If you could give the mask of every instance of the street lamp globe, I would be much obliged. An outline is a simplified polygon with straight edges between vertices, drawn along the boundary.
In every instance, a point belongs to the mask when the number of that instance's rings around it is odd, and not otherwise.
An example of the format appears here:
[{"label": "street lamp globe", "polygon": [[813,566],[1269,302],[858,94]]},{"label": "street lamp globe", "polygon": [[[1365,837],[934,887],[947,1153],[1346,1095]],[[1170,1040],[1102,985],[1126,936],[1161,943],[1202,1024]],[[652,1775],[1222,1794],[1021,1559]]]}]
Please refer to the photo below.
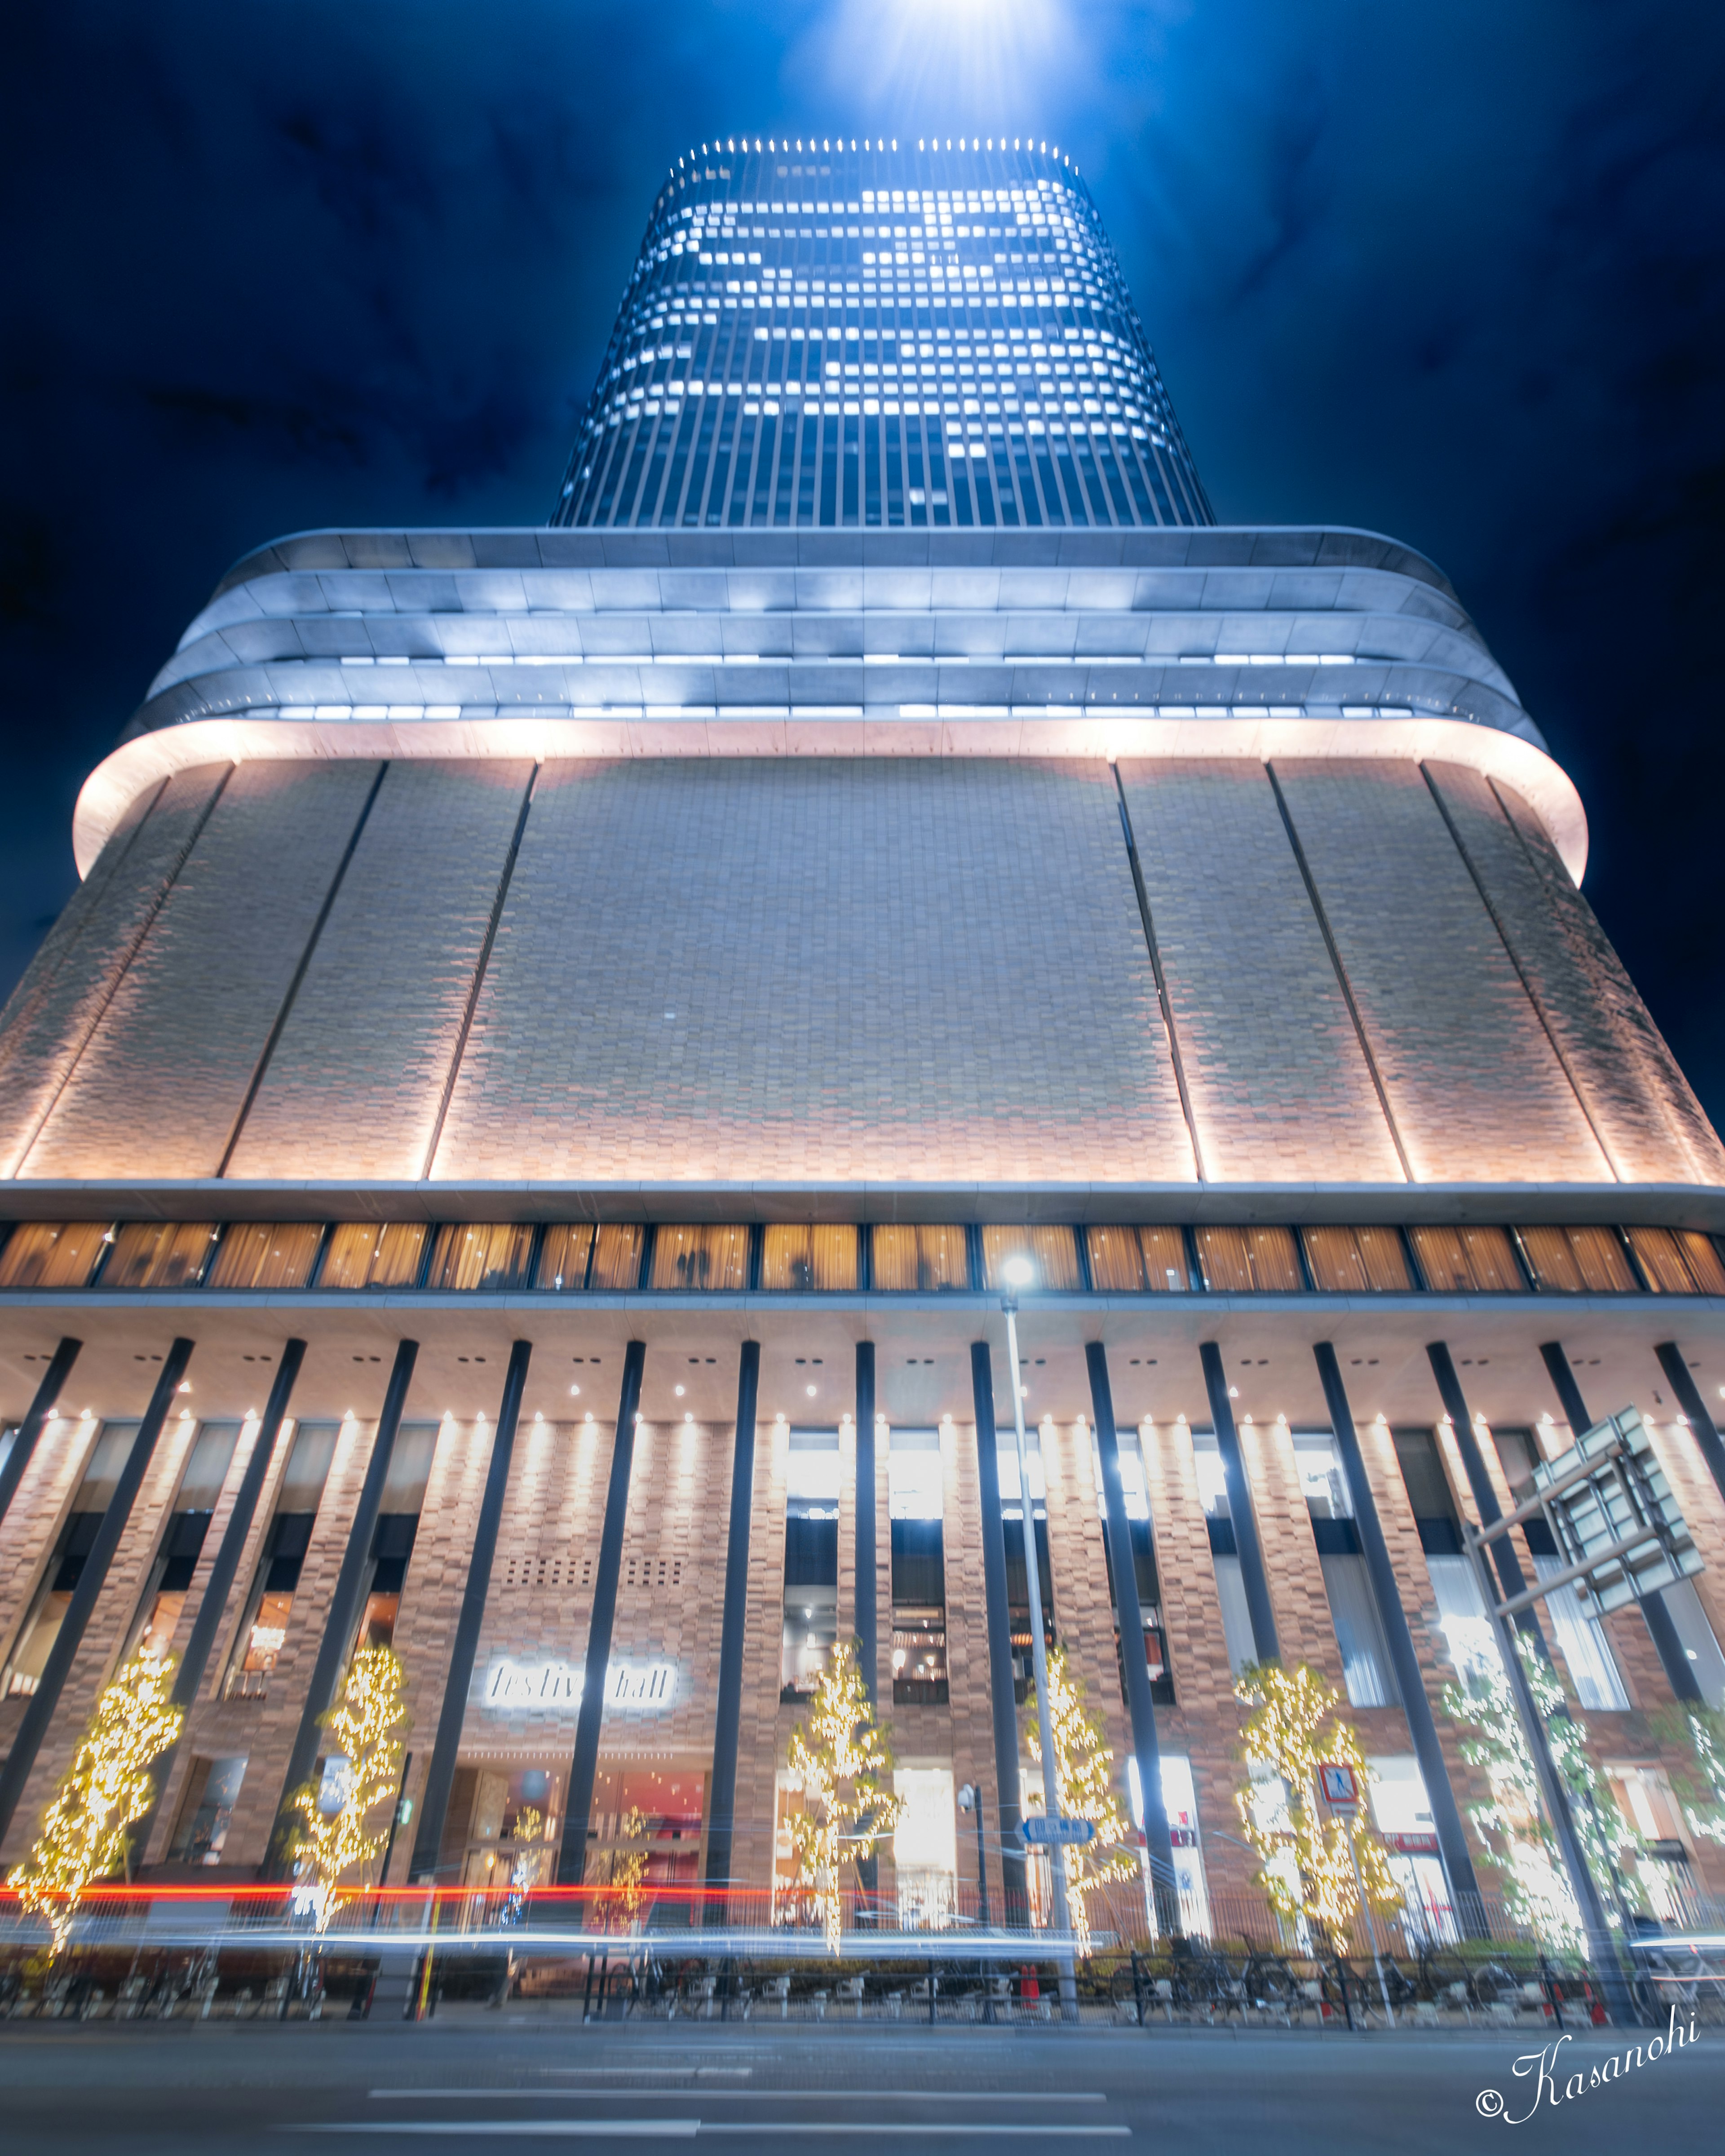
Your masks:
[{"label": "street lamp globe", "polygon": [[1012,1286],[1020,1288],[1029,1286],[1034,1276],[1033,1265],[1028,1257],[1018,1255],[1007,1260],[1002,1268],[1003,1277]]}]

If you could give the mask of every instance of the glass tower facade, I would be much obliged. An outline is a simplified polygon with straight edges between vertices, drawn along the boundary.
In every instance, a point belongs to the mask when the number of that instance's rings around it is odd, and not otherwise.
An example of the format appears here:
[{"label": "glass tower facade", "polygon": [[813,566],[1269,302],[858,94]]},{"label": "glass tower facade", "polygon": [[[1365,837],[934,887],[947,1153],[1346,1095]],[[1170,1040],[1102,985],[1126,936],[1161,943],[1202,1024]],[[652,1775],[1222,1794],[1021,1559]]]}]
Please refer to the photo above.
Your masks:
[{"label": "glass tower facade", "polygon": [[1214,521],[1125,281],[1086,185],[1069,162],[1038,146],[837,142],[770,137],[705,145],[680,158],[659,194],[551,521],[580,527],[1190,526]]}]

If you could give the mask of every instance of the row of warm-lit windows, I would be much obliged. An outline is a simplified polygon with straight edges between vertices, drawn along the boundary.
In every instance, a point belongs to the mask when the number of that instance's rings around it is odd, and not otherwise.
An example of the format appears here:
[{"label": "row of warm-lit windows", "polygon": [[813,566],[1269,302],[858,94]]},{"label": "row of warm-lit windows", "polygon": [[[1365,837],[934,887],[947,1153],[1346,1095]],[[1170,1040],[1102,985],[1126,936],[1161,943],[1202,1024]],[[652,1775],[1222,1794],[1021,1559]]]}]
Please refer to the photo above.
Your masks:
[{"label": "row of warm-lit windows", "polygon": [[357,1291],[386,1289],[590,1291],[940,1292],[999,1289],[1009,1259],[1028,1258],[1036,1289],[1058,1293],[1665,1293],[1725,1296],[1725,1265],[1711,1236],[1656,1227],[1034,1226],[940,1224],[468,1224],[95,1223],[19,1224],[0,1251],[0,1289],[69,1288]]}]

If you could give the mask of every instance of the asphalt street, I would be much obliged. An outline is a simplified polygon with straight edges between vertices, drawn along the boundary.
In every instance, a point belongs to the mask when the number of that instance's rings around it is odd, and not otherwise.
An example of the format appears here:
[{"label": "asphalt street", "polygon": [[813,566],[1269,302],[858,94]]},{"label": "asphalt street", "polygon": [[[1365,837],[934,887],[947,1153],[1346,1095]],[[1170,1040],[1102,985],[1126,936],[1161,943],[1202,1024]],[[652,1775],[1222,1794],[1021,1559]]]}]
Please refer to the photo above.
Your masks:
[{"label": "asphalt street", "polygon": [[[84,2156],[84,2151],[320,2156],[392,2148],[517,2153],[524,2142],[577,2143],[596,2152],[701,2140],[737,2151],[862,2146],[899,2150],[1169,2148],[1325,2156],[1354,2151],[1444,2152],[1510,2146],[1615,2152],[1651,2133],[1678,2148],[1712,2146],[1725,2101],[1725,2035],[1707,2030],[1667,2058],[1642,2061],[1566,2096],[1625,2046],[1605,2030],[1570,2042],[1550,2083],[1513,2064],[1538,2048],[1535,2031],[1349,2037],[1210,2031],[619,2029],[538,2025],[500,2015],[408,2027],[30,2026],[0,2029],[0,2147]],[[1478,2099],[1492,2088],[1504,2099],[1497,2115]]]}]

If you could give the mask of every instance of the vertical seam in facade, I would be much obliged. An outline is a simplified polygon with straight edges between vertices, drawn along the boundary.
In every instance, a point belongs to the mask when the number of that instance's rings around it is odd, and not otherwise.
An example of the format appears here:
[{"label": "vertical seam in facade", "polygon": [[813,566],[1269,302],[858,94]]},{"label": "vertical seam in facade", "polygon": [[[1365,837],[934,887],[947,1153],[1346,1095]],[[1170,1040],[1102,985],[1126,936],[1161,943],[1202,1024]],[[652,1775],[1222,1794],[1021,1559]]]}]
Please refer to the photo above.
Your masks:
[{"label": "vertical seam in facade", "polygon": [[[35,1144],[39,1142],[90,1044],[105,1019],[113,1001],[210,818],[237,766],[229,762],[195,822],[193,829],[162,881],[162,886],[131,943],[109,988],[69,1060],[54,1094],[19,1153],[11,1178],[21,1177]],[[137,828],[141,832],[161,800],[161,793]],[[162,793],[170,782],[164,780]]]},{"label": "vertical seam in facade", "polygon": [[1594,1115],[1578,1075],[1572,1066],[1531,977],[1516,950],[1505,922],[1490,894],[1432,773],[1422,759],[1419,769],[1512,966],[1614,1180],[1622,1183],[1625,1178]]},{"label": "vertical seam in facade", "polygon": [[380,765],[339,861],[280,1005],[269,1032],[216,1170],[217,1180],[225,1176],[285,1027],[382,785],[391,765],[386,759]]},{"label": "vertical seam in facade", "polygon": [[1388,1129],[1406,1181],[1411,1185],[1416,1182],[1352,985],[1348,978],[1338,947],[1273,763],[1266,757],[1263,765],[1286,834],[1348,1012]]},{"label": "vertical seam in facade", "polygon": [[1115,783],[1119,814],[1142,930],[1151,964],[1182,1111],[1189,1134],[1197,1179],[1202,1184],[1209,1180],[1184,1070],[1178,1035],[1128,807],[1117,764],[1111,760],[1109,768]]},{"label": "vertical seam in facade", "polygon": [[426,1150],[420,1179],[429,1181],[466,1050],[499,927],[543,764],[536,761],[528,782],[504,863],[434,1124]]}]

